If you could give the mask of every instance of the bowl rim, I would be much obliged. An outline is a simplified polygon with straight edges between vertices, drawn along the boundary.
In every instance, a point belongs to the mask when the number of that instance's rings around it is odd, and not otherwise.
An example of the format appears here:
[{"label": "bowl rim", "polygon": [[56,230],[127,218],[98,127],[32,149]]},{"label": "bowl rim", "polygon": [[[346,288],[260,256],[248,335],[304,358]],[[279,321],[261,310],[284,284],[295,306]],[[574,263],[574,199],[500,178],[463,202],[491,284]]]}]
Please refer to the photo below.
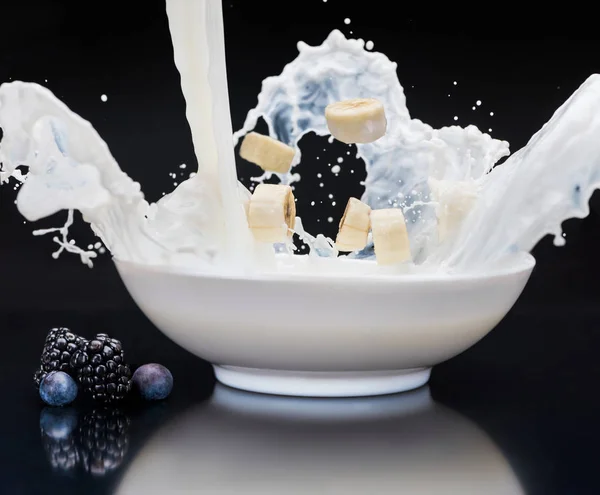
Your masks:
[{"label": "bowl rim", "polygon": [[[284,272],[270,271],[250,273],[232,273],[212,271],[203,271],[199,269],[190,269],[186,267],[161,264],[150,264],[120,259],[113,255],[113,262],[121,276],[126,272],[142,272],[176,276],[193,279],[240,281],[247,282],[302,282],[306,283],[325,282],[353,282],[401,285],[412,285],[422,283],[444,283],[462,281],[486,281],[505,278],[531,273],[536,263],[535,258],[528,252],[519,252],[514,255],[501,266],[478,272],[453,273],[441,272],[388,274],[382,273],[366,273],[346,272],[324,273],[315,271],[305,272]],[[344,259],[341,263],[376,263],[368,260]]]}]

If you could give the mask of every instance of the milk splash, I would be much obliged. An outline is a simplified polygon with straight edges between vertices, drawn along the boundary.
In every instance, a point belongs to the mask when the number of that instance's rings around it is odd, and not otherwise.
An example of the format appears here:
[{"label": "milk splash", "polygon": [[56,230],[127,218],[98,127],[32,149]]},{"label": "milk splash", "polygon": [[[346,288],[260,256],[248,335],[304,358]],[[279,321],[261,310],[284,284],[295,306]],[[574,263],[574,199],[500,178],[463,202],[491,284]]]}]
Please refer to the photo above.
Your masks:
[{"label": "milk splash", "polygon": [[[493,139],[472,125],[464,129],[456,126],[436,130],[419,120],[410,118],[403,89],[396,74],[397,66],[383,54],[365,51],[363,40],[347,40],[338,30],[332,32],[321,46],[311,47],[302,42],[298,43],[299,56],[285,67],[281,75],[264,79],[258,101],[258,105],[248,113],[243,128],[234,134],[234,142],[255,127],[259,118],[264,118],[271,136],[295,148],[303,136],[310,132],[323,136],[329,135],[325,115],[325,108],[329,103],[352,98],[374,97],[381,101],[385,108],[388,126],[386,135],[372,144],[357,144],[358,156],[365,161],[367,173],[363,200],[375,209],[394,207],[401,207],[407,221],[413,257],[417,261],[427,258],[429,246],[434,244],[436,218],[433,205],[429,202],[428,178],[431,176],[441,180],[461,181],[479,179],[491,169],[498,159],[508,154],[508,143]],[[283,183],[292,183],[297,178],[296,173],[278,176]]]},{"label": "milk splash", "polygon": [[[376,97],[384,104],[388,121],[388,134],[374,143],[357,145],[359,156],[364,160],[367,172],[363,200],[374,208],[401,207],[407,220],[414,262],[407,271],[453,270],[458,271],[480,270],[502,261],[515,252],[528,251],[547,233],[555,234],[557,243],[562,242],[560,223],[568,218],[586,216],[589,196],[600,183],[600,146],[595,138],[600,132],[600,75],[591,76],[530,141],[528,145],[495,169],[496,161],[509,154],[508,143],[491,138],[473,126],[435,129],[409,115],[403,90],[396,75],[397,66],[382,54],[365,50],[363,40],[349,40],[334,30],[320,47],[298,43],[299,56],[285,67],[281,75],[264,80],[257,107],[249,112],[243,128],[234,134],[234,143],[253,128],[261,116],[266,122],[271,136],[295,147],[306,133],[328,134],[323,111],[329,103],[353,97]],[[69,110],[48,90],[33,83],[13,82],[0,85],[0,126],[5,134],[0,144],[0,184],[12,177],[23,183],[17,197],[17,208],[31,222],[67,209],[68,215],[66,226],[36,233],[58,232],[59,250],[78,254],[83,262],[91,266],[95,253],[81,249],[67,235],[76,209],[116,258],[140,263],[183,267],[189,271],[240,273],[277,269],[274,246],[261,245],[253,241],[246,223],[243,205],[251,193],[237,181],[233,156],[226,81],[221,4],[218,0],[197,1],[167,0],[167,12],[199,168],[197,173],[152,205],[145,200],[139,184],[122,171],[91,124]],[[430,179],[449,184],[467,184],[478,193],[476,204],[455,234],[440,242],[437,236],[436,203],[430,199]],[[336,265],[337,252],[328,238],[306,234],[299,220],[296,232],[312,246],[311,257],[331,257]],[[300,179],[297,173],[278,176],[286,184]],[[298,151],[295,166],[302,160]],[[373,255],[368,249],[361,256]],[[19,167],[28,167],[26,174]]]},{"label": "milk splash", "polygon": [[[298,43],[299,56],[285,67],[281,74],[264,80],[257,106],[249,112],[242,129],[233,135],[236,141],[255,127],[260,117],[265,120],[271,136],[295,147],[309,131],[322,136],[329,134],[324,114],[328,103],[353,98],[374,97],[383,102],[388,120],[388,134],[373,143],[357,145],[358,154],[365,162],[367,174],[362,200],[375,209],[397,207],[402,209],[407,221],[413,258],[417,264],[455,271],[478,270],[492,265],[517,252],[531,250],[545,234],[555,235],[555,245],[563,244],[561,223],[568,218],[587,216],[589,197],[600,184],[600,145],[597,140],[600,130],[600,75],[592,75],[533,137],[525,147],[501,165],[494,167],[499,159],[509,154],[508,144],[479,131],[475,126],[434,129],[409,115],[403,90],[396,75],[397,65],[382,54],[365,51],[363,40],[347,40],[340,31],[333,31],[321,46],[311,47],[302,42]],[[436,203],[430,199],[430,179],[451,187],[458,185],[477,192],[478,198],[474,208],[455,235],[442,242],[436,239]],[[279,177],[283,183],[292,183],[297,175],[291,173]]]}]

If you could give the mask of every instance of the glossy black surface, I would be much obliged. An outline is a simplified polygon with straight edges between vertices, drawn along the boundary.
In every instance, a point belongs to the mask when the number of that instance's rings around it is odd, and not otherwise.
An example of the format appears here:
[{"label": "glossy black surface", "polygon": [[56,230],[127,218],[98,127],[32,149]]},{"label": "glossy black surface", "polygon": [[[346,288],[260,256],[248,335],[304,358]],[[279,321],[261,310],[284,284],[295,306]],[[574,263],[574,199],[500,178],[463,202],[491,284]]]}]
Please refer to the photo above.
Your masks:
[{"label": "glossy black surface", "polygon": [[[170,342],[134,307],[107,255],[101,256],[92,271],[67,256],[51,260],[52,240],[31,237],[32,228],[58,225],[64,216],[25,225],[13,206],[15,192],[0,187],[0,494],[215,493],[511,493],[575,495],[600,493],[598,478],[600,347],[600,216],[596,208],[588,218],[565,223],[567,246],[557,249],[545,238],[534,251],[538,266],[517,305],[495,330],[467,352],[435,368],[428,388],[403,395],[359,400],[331,401],[254,396],[215,386],[211,366]],[[338,0],[288,3],[290,22],[282,23],[281,3],[224,1],[233,124],[237,129],[256,100],[262,78],[275,74],[295,56],[298,39],[318,45],[333,27],[375,42],[375,47],[397,62],[411,114],[435,126],[472,122],[519,149],[588,75],[600,71],[600,44],[590,15],[569,16],[564,10],[528,18],[499,7],[485,12],[381,15],[387,2],[368,2],[375,8],[354,7]],[[186,162],[193,171],[194,159],[162,2],[95,2],[7,1],[0,6],[0,83],[14,78],[44,83],[73,109],[94,124],[125,171],[140,181],[151,201],[173,186],[169,174]],[[168,401],[152,404],[129,400],[118,410],[103,410],[83,401],[61,411],[44,409],[32,381],[47,330],[64,325],[88,338],[102,331],[122,341],[132,367],[149,362],[162,363],[172,371],[176,385]],[[359,179],[341,174],[337,183],[325,172],[325,188],[318,188],[317,168],[306,168],[296,194],[306,227],[333,235],[335,227],[324,222],[328,216],[340,218],[347,195],[360,194]],[[81,225],[72,232],[84,245],[94,239]],[[326,142],[308,136],[305,149],[319,152]],[[239,172],[246,184],[256,169],[239,162]],[[475,99],[481,99],[486,112],[471,112]],[[322,210],[313,214],[309,202],[323,200]],[[334,208],[326,198],[331,190],[340,196]]]}]

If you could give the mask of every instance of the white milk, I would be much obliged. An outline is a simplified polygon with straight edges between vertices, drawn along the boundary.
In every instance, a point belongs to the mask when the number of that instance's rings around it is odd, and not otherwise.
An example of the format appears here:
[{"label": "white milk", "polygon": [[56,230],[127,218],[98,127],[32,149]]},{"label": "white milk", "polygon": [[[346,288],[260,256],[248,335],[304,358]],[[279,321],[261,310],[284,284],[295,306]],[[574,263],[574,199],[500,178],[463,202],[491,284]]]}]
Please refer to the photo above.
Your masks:
[{"label": "white milk", "polygon": [[[414,263],[388,269],[366,262],[363,274],[387,272],[391,274],[478,270],[500,264],[514,252],[528,251],[548,232],[562,242],[560,223],[568,218],[586,216],[588,199],[600,180],[600,110],[600,76],[591,76],[524,148],[492,171],[494,164],[509,153],[507,142],[496,140],[472,126],[435,129],[411,117],[396,72],[398,66],[382,54],[366,51],[362,40],[349,40],[334,30],[320,47],[298,43],[299,55],[279,76],[265,78],[256,108],[249,111],[243,128],[232,136],[227,89],[221,0],[166,0],[175,60],[187,106],[186,112],[199,165],[197,174],[152,205],[145,201],[139,185],[122,171],[91,124],[72,112],[48,90],[36,84],[17,82],[0,85],[0,126],[5,134],[0,145],[0,183],[12,176],[23,183],[17,197],[17,208],[31,222],[62,210],[68,210],[66,226],[35,233],[57,232],[58,255],[63,251],[75,253],[90,267],[95,253],[79,248],[67,237],[73,210],[78,210],[115,257],[140,263],[175,266],[196,272],[239,273],[279,270],[287,273],[321,271],[324,265],[337,273],[351,266],[335,256],[339,255],[329,238],[306,233],[299,219],[296,233],[311,246],[311,256],[275,256],[276,251],[292,252],[289,246],[256,244],[247,226],[243,205],[251,193],[237,181],[233,145],[264,117],[271,136],[295,147],[305,133],[328,134],[323,111],[329,103],[353,97],[377,97],[385,106],[389,132],[375,143],[358,145],[358,154],[365,161],[367,172],[363,200],[374,208],[401,207],[407,220]],[[432,201],[429,186],[431,178],[461,196],[460,183],[477,197],[451,235],[440,241],[436,213],[443,206]],[[284,184],[298,181],[301,156],[297,153],[294,172],[278,177]],[[373,257],[371,247],[350,257]],[[27,174],[16,168],[22,165],[28,167]]]}]

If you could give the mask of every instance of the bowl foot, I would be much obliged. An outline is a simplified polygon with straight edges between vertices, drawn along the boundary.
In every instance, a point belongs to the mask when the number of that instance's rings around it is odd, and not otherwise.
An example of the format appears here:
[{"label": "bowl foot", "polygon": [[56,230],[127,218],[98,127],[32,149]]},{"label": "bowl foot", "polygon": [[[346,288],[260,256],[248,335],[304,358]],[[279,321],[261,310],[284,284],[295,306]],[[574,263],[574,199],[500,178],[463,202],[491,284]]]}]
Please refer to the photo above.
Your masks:
[{"label": "bowl foot", "polygon": [[430,376],[431,368],[417,368],[401,370],[349,372],[311,372],[275,370],[213,365],[217,381],[234,388],[266,394],[315,397],[352,397],[381,395],[402,392],[414,389],[426,384]]}]

